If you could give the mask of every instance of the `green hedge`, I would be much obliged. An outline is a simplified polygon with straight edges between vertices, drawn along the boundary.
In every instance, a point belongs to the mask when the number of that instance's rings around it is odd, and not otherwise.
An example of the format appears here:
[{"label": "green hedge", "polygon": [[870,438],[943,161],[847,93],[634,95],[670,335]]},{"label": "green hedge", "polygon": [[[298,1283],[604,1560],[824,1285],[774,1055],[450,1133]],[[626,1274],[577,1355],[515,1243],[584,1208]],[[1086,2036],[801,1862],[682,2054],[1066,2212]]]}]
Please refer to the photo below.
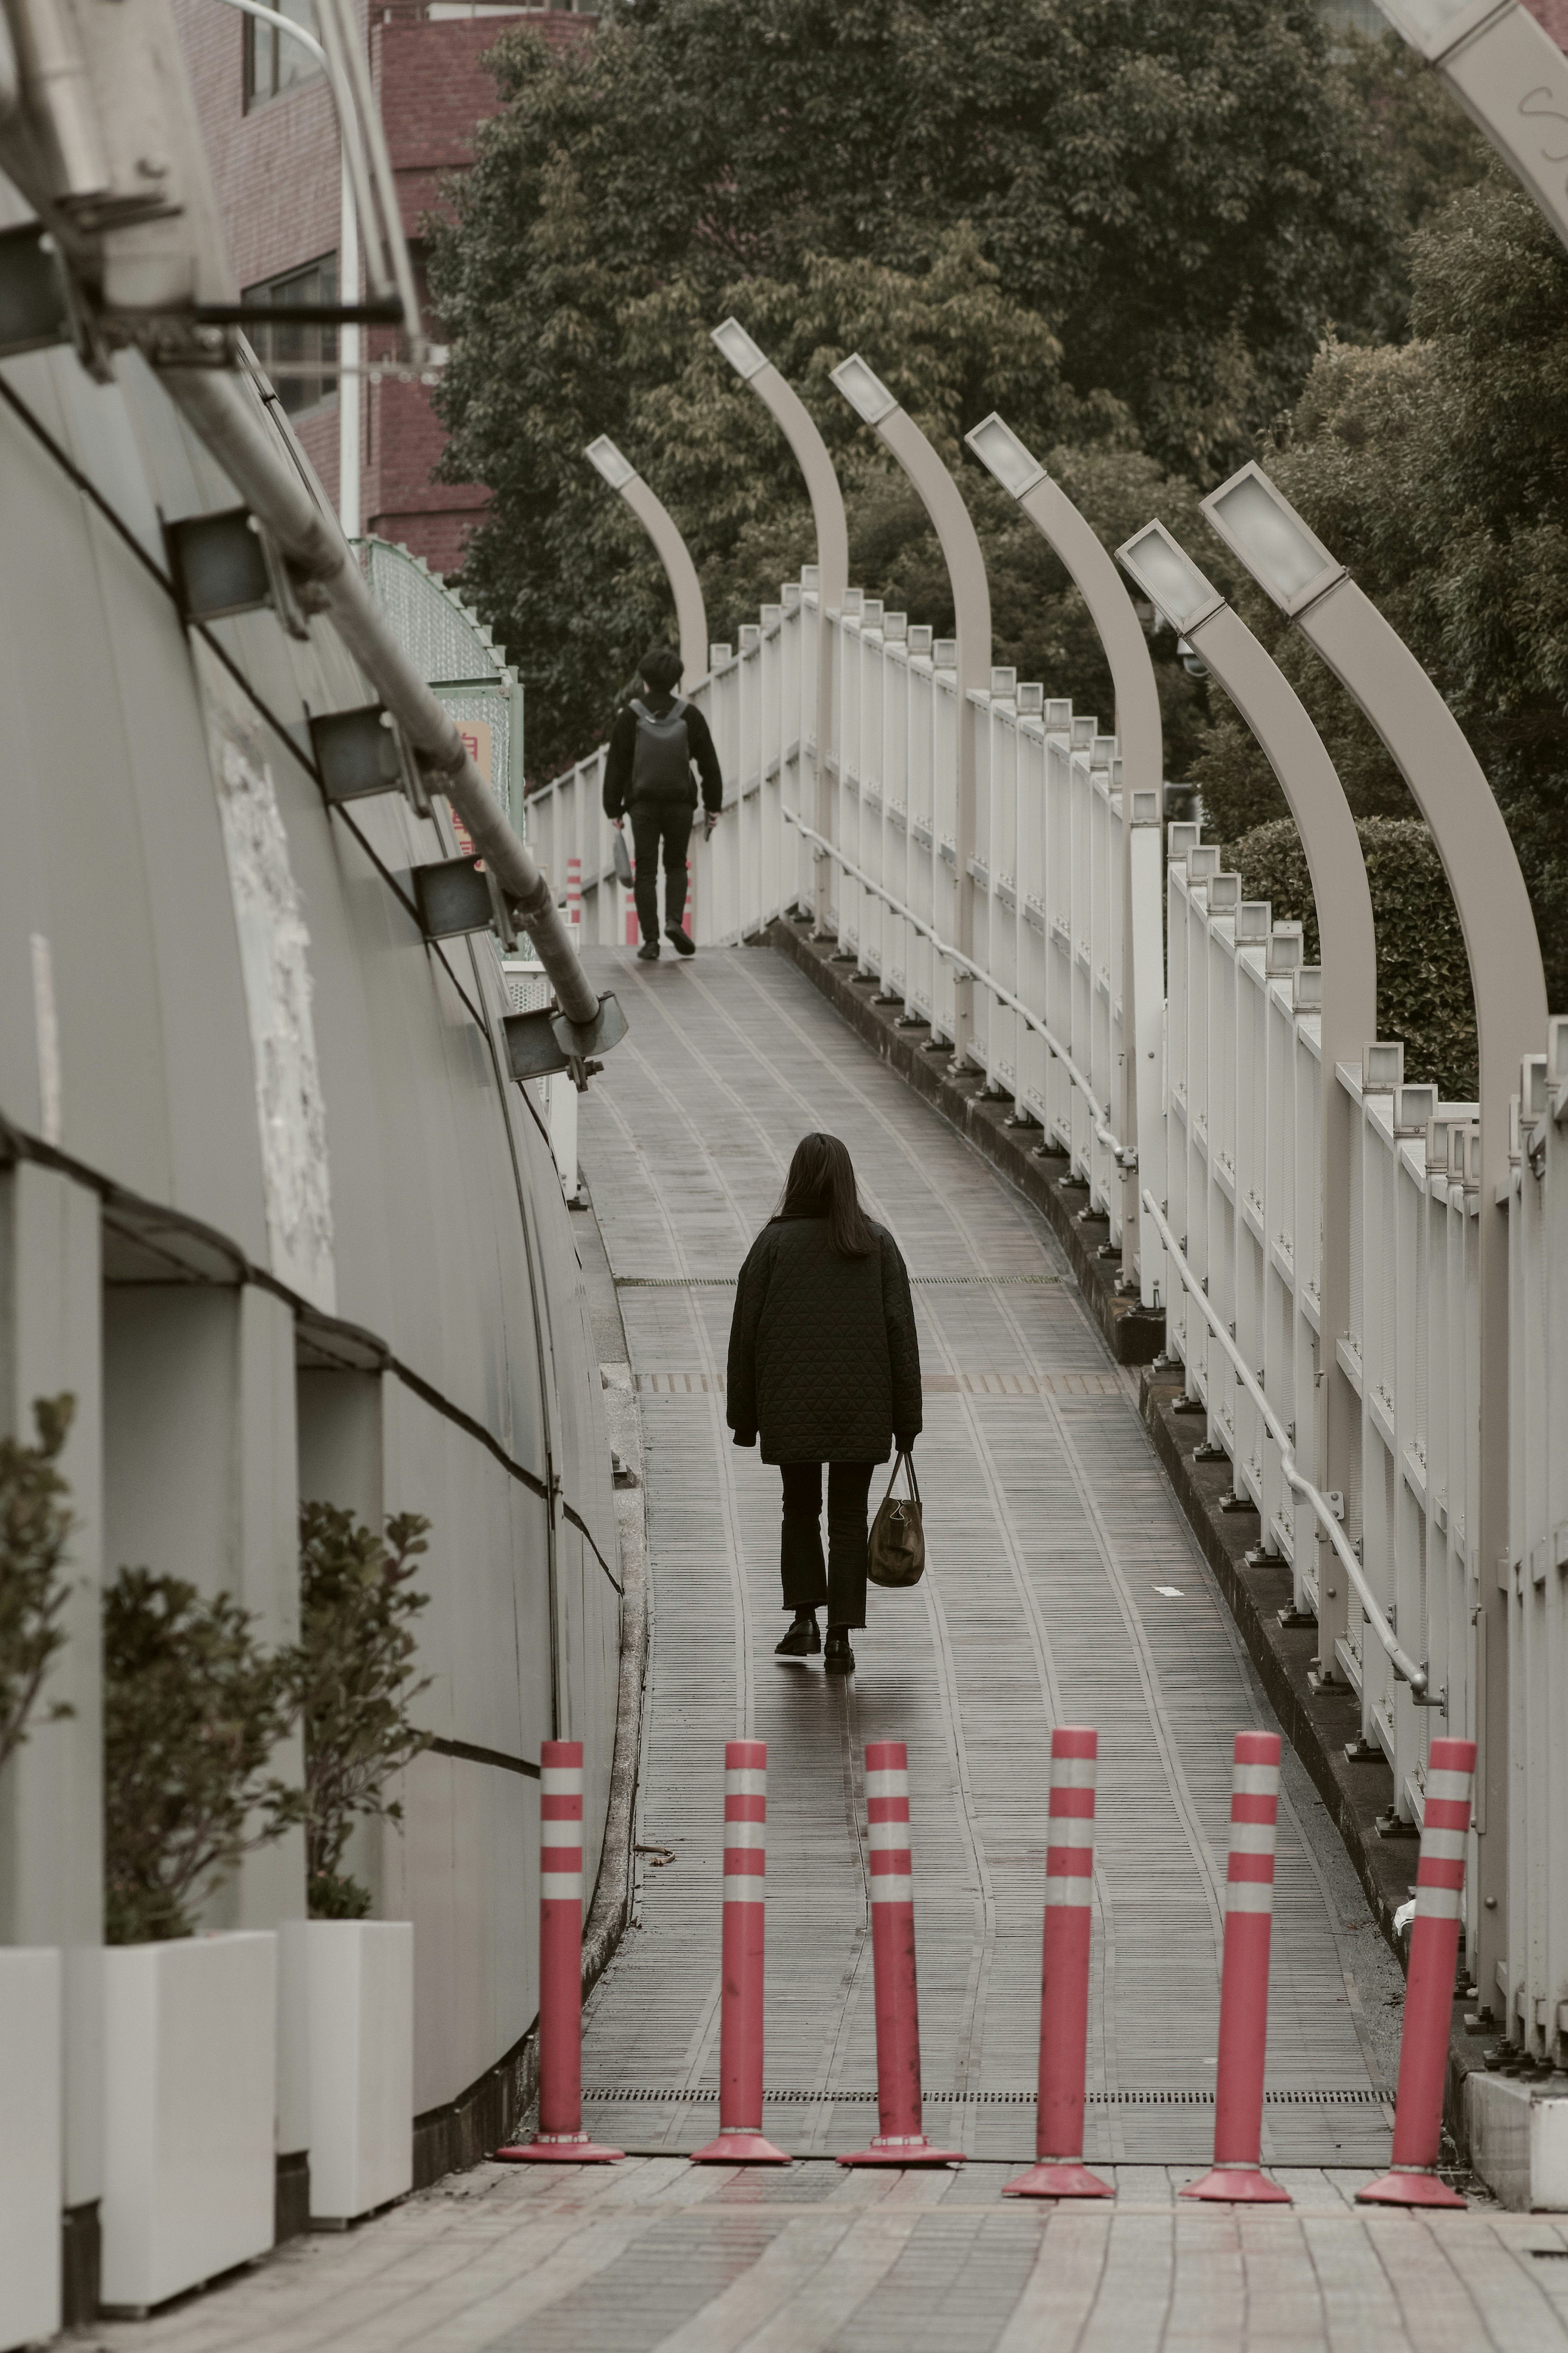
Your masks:
[{"label": "green hedge", "polygon": [[[1378,959],[1378,1036],[1405,1041],[1406,1079],[1436,1082],[1444,1100],[1475,1101],[1478,1082],[1475,1018],[1463,936],[1438,856],[1427,828],[1419,820],[1371,817],[1356,820],[1373,902]],[[1228,861],[1242,875],[1244,897],[1270,901],[1274,920],[1299,920],[1304,923],[1307,962],[1319,961],[1318,923],[1306,860],[1294,823],[1289,818],[1258,826],[1227,848]]]}]

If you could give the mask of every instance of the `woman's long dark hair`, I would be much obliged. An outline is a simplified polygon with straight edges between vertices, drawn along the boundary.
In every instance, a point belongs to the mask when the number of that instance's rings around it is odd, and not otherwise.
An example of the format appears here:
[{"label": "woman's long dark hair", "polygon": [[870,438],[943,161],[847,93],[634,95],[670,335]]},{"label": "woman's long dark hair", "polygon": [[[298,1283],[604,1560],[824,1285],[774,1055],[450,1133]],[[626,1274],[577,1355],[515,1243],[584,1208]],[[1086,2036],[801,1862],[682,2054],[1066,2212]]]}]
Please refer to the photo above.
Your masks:
[{"label": "woman's long dark hair", "polygon": [[826,1217],[831,1248],[841,1256],[857,1257],[870,1254],[877,1247],[877,1239],[859,1202],[854,1169],[847,1149],[837,1136],[814,1132],[802,1139],[794,1155],[777,1215],[783,1217]]}]

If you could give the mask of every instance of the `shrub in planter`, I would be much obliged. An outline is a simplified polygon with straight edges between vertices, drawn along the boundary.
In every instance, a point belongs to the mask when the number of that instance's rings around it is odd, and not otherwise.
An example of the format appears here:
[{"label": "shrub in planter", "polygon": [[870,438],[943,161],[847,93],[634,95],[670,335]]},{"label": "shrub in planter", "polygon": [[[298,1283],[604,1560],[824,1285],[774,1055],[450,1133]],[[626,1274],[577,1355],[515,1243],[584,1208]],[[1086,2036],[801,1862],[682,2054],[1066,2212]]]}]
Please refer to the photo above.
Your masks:
[{"label": "shrub in planter", "polygon": [[301,1641],[296,1661],[296,1693],[304,1731],[309,1907],[312,1918],[360,1919],[370,1911],[370,1892],[341,1871],[344,1846],[356,1817],[380,1816],[401,1820],[401,1806],[382,1795],[388,1781],[428,1745],[430,1735],[409,1725],[406,1710],[431,1680],[416,1678],[415,1621],[428,1599],[410,1588],[428,1523],[413,1513],[389,1518],[384,1537],[333,1504],[310,1502],[301,1510]]},{"label": "shrub in planter", "polygon": [[[37,1445],[8,1438],[0,1440],[0,1768],[23,1743],[50,1662],[67,1640],[58,1620],[70,1589],[58,1574],[74,1520],[65,1500],[70,1490],[56,1466],[74,1416],[75,1399],[69,1393],[33,1402]],[[55,1720],[73,1713],[65,1702],[55,1702],[45,1720]]]},{"label": "shrub in planter", "polygon": [[295,1654],[265,1651],[254,1637],[252,1616],[226,1594],[207,1599],[182,1579],[126,1567],[104,1595],[104,1729],[106,1940],[114,1945],[190,1936],[199,1903],[233,1873],[244,1854],[278,1838],[303,1815],[304,1795],[268,1773],[270,1757],[297,1715]]}]

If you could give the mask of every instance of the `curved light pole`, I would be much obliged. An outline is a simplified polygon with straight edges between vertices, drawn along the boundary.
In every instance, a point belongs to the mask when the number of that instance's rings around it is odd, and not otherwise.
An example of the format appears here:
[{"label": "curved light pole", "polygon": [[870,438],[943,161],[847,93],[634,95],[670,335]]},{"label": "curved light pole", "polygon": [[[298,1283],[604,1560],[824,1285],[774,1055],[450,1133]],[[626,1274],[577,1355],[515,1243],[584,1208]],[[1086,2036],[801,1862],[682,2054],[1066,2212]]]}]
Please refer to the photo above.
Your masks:
[{"label": "curved light pole", "polygon": [[684,685],[689,688],[707,674],[710,665],[705,606],[696,569],[685,542],[665,507],[611,439],[602,435],[584,451],[609,488],[620,494],[641,522],[664,567],[675,601]]},{"label": "curved light pole", "polygon": [[[1118,559],[1173,629],[1199,653],[1249,726],[1281,786],[1303,846],[1319,919],[1321,970],[1320,1142],[1321,1219],[1319,1362],[1322,1404],[1313,1470],[1319,1488],[1349,1492],[1359,1428],[1360,1406],[1332,1341],[1349,1326],[1352,1204],[1350,1100],[1334,1077],[1336,1061],[1361,1063],[1363,1045],[1376,1038],[1376,948],[1373,906],[1359,836],[1337,773],[1318,732],[1290,685],[1260,642],[1163,526],[1156,521],[1118,550]],[[1349,1594],[1342,1576],[1332,1589],[1319,1577],[1320,1676],[1332,1683],[1336,1643],[1347,1631]]]},{"label": "curved light pole", "polygon": [[[968,693],[990,687],[992,632],[989,590],[980,543],[960,488],[927,438],[858,353],[831,372],[831,381],[898,461],[921,501],[941,543],[953,596],[957,646],[958,770],[954,841],[954,944],[966,957],[973,956],[973,879],[969,871],[975,837],[975,764],[973,730],[968,719]],[[973,1029],[972,981],[964,975],[954,981],[953,1063],[964,1065]]]},{"label": "curved light pole", "polygon": [[[1122,1280],[1130,1288],[1140,1242],[1139,1199],[1145,1180],[1163,1198],[1160,1053],[1165,997],[1160,877],[1163,733],[1156,682],[1146,639],[1115,563],[1084,517],[1010,427],[994,412],[965,437],[968,447],[1014,498],[1058,555],[1078,587],[1102,643],[1112,676],[1122,777],[1122,990],[1124,1057],[1119,1123],[1123,1151]],[[1141,1304],[1152,1308],[1160,1271],[1157,1237],[1150,1234],[1142,1251]]]},{"label": "curved light pole", "polygon": [[1547,998],[1533,914],[1508,829],[1484,773],[1438,690],[1403,640],[1256,464],[1247,465],[1201,503],[1207,521],[1318,652],[1367,716],[1394,758],[1432,832],[1459,917],[1468,960],[1478,1024],[1480,1167],[1479,1234],[1479,1491],[1476,1550],[1487,1637],[1477,1727],[1484,1804],[1479,1826],[1480,1928],[1479,1985],[1491,1989],[1498,1962],[1506,1959],[1508,1645],[1508,1230],[1497,1197],[1509,1177],[1510,1103],[1523,1055],[1539,1050],[1547,1020]]},{"label": "curved light pole", "polygon": [[[847,525],[841,491],[832,460],[816,424],[795,392],[733,316],[710,332],[711,337],[729,364],[768,408],[783,431],[805,479],[815,521],[818,577],[818,638],[815,830],[826,839],[833,835],[827,762],[833,723],[833,669],[828,616],[842,609],[848,575]],[[819,931],[826,921],[830,895],[826,883],[826,852],[814,849],[814,912]]]},{"label": "curved light pole", "polygon": [[1378,5],[1406,42],[1426,59],[1534,197],[1564,243],[1568,245],[1568,58],[1519,0],[1378,0]]}]

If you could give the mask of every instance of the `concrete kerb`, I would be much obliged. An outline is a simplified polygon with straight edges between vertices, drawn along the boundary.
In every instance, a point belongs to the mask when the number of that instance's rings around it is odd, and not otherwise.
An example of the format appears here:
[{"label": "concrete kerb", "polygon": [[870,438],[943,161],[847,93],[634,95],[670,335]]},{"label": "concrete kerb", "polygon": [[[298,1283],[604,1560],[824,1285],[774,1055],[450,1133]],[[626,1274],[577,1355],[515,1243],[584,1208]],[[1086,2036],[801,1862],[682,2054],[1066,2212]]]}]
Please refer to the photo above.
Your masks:
[{"label": "concrete kerb", "polygon": [[862,1039],[1050,1221],[1068,1257],[1085,1301],[1117,1362],[1130,1366],[1149,1365],[1163,1345],[1164,1319],[1116,1294],[1119,1261],[1100,1260],[1096,1251],[1110,1231],[1103,1218],[1080,1219],[1086,1198],[1081,1188],[1065,1184],[1068,1165],[1064,1154],[1037,1158],[1034,1147],[1043,1140],[1039,1128],[1014,1129],[1005,1124],[1010,1105],[981,1099],[985,1075],[976,1069],[956,1078],[948,1071],[948,1058],[922,1050],[929,1030],[912,1034],[897,1027],[897,1011],[872,1003],[868,990],[831,962],[835,942],[814,940],[801,924],[783,916],[749,944],[769,944],[793,960]]}]

